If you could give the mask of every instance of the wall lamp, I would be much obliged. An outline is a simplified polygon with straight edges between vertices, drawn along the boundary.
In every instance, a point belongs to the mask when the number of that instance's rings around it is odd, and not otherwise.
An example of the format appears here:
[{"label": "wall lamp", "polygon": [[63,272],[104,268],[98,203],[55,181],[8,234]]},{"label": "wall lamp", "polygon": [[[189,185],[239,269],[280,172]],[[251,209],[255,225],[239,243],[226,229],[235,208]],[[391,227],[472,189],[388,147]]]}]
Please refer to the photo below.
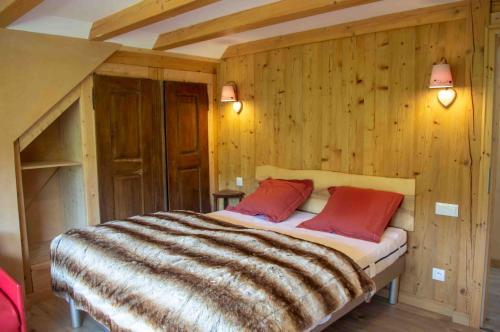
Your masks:
[{"label": "wall lamp", "polygon": [[442,58],[439,64],[433,65],[430,81],[429,88],[434,89],[441,89],[438,93],[438,100],[443,107],[447,108],[453,103],[456,98],[456,93],[453,87],[453,82],[451,70],[450,66],[447,62],[445,58]]},{"label": "wall lamp", "polygon": [[232,102],[233,111],[236,113],[240,113],[240,112],[242,108],[242,104],[239,100],[238,102],[237,94],[237,90],[236,83],[234,82],[228,82],[223,85],[222,89],[221,102]]}]

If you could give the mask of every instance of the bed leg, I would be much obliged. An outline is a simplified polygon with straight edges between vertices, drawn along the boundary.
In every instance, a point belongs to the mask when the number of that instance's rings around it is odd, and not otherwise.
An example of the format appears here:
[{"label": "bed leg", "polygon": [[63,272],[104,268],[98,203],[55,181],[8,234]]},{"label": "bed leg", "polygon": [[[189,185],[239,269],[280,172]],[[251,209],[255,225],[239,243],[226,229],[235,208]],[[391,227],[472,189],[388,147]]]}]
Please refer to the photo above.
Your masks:
[{"label": "bed leg", "polygon": [[71,320],[72,328],[77,328],[81,327],[82,323],[81,318],[81,314],[80,310],[77,309],[73,299],[69,299],[70,311]]},{"label": "bed leg", "polygon": [[389,286],[389,296],[388,300],[389,304],[393,305],[397,304],[398,300],[399,288],[399,277],[395,277],[390,283]]}]

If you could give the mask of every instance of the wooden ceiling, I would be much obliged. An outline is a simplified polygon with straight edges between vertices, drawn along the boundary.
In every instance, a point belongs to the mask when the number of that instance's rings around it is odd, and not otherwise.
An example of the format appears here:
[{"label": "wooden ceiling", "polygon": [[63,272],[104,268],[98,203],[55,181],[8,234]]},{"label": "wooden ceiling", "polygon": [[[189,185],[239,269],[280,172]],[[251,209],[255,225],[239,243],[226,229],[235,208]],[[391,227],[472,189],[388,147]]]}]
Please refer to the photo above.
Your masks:
[{"label": "wooden ceiling", "polygon": [[[156,50],[168,50],[222,37],[234,35],[252,30],[278,25],[282,23],[303,19],[320,14],[331,13],[372,3],[378,3],[382,6],[390,6],[389,0],[280,0],[255,7],[222,16],[212,16],[203,21],[187,26],[176,29],[168,28],[164,28],[164,32],[156,30],[157,36],[152,48]],[[130,1],[131,5],[92,22],[88,40],[104,41],[138,30],[169,19],[180,18],[184,14],[190,14],[197,10],[212,10],[212,3],[227,7],[228,3],[222,0],[143,0],[135,3]],[[291,33],[285,29],[283,33],[279,32],[271,38],[261,36],[255,40],[243,43],[236,38],[236,43],[230,44],[223,57],[247,53],[257,50],[266,49],[273,45],[292,45],[303,39],[322,39],[321,35],[340,34],[349,35],[352,23],[345,23],[332,26]],[[42,2],[44,0],[1,0],[0,5],[0,27],[5,27],[12,23]],[[406,13],[398,12],[393,18],[397,18]],[[457,1],[449,5],[450,9],[456,7]],[[364,19],[363,24],[370,25],[369,19]],[[455,0],[439,0],[437,4]],[[387,23],[376,19],[374,24]],[[413,16],[419,13],[414,10],[409,13]]]}]

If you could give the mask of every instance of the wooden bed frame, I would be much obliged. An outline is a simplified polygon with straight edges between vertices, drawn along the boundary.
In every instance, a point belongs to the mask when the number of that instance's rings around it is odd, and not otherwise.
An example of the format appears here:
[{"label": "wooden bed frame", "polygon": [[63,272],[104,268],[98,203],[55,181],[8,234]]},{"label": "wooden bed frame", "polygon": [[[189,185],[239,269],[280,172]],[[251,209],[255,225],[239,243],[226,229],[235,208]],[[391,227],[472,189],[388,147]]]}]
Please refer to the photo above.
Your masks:
[{"label": "wooden bed frame", "polygon": [[[409,231],[413,231],[414,227],[415,193],[415,179],[392,178],[358,175],[319,170],[290,170],[267,165],[256,167],[256,180],[263,180],[268,178],[287,179],[311,179],[314,183],[315,192],[299,209],[307,212],[318,213],[324,206],[328,198],[320,192],[331,186],[351,186],[402,193],[405,197],[401,206],[391,222],[391,226],[400,228]],[[377,292],[389,285],[388,302],[393,305],[397,303],[399,291],[399,279],[405,268],[405,256],[403,255],[380,273],[373,277]],[[365,301],[365,295],[361,295],[333,313],[311,331],[321,331],[354,309]],[[69,298],[71,320],[73,329],[81,327],[81,311],[77,309],[73,300]]]}]

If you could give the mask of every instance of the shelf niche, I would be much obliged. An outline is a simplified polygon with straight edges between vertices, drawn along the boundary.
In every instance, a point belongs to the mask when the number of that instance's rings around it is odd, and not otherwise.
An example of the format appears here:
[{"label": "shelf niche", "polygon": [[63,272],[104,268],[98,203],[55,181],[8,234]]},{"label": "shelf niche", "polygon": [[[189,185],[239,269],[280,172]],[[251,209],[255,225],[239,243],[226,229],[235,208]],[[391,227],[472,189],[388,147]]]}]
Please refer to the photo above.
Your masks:
[{"label": "shelf niche", "polygon": [[25,253],[25,267],[26,285],[27,293],[39,293],[50,290],[50,243],[54,237],[72,228],[83,227],[87,225],[84,180],[82,161],[82,140],[80,108],[80,104],[77,100],[36,137],[20,154],[20,165],[22,176],[23,205],[25,218],[25,239],[28,249]]}]

